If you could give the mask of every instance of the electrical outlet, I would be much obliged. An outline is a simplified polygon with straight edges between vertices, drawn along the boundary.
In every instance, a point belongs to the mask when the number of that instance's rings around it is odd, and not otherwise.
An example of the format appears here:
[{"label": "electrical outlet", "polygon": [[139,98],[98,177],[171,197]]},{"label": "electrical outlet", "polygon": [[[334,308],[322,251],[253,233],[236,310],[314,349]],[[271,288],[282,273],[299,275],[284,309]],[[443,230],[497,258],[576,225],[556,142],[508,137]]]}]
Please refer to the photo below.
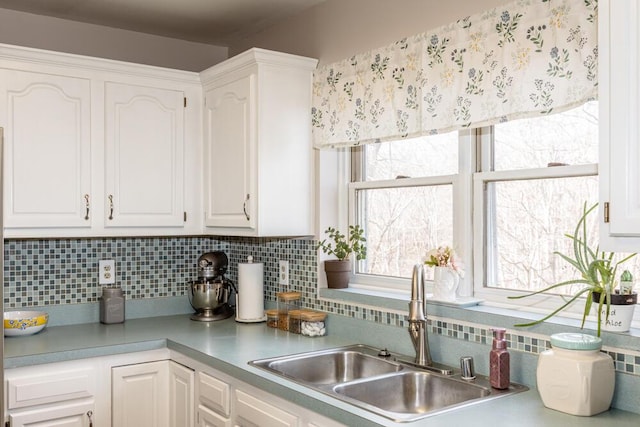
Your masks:
[{"label": "electrical outlet", "polygon": [[279,285],[288,286],[289,284],[289,262],[286,260],[280,260],[279,263]]},{"label": "electrical outlet", "polygon": [[99,260],[99,285],[109,285],[115,283],[116,272],[115,265],[115,260]]}]

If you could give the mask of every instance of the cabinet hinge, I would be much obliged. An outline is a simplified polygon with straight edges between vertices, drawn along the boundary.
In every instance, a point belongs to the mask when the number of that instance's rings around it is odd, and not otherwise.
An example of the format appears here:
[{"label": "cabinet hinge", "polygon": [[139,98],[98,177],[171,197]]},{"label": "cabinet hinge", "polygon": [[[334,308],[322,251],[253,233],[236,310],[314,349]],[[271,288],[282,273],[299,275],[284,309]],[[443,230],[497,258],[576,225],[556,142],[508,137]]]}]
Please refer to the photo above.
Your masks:
[{"label": "cabinet hinge", "polygon": [[609,223],[610,218],[609,217],[609,202],[605,202],[604,205],[604,211],[603,215],[604,223]]},{"label": "cabinet hinge", "polygon": [[183,213],[183,221],[186,222],[187,222],[187,213],[185,210]]},{"label": "cabinet hinge", "polygon": [[186,109],[187,105],[187,98],[185,97],[183,98],[184,102],[184,106]]}]

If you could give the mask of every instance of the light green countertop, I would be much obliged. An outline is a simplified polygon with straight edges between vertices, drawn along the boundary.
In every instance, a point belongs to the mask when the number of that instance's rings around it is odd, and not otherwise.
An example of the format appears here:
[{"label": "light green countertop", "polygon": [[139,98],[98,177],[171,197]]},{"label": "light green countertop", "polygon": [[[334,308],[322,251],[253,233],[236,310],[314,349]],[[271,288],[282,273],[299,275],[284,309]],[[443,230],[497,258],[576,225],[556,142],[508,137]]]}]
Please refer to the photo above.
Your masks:
[{"label": "light green countertop", "polygon": [[365,336],[361,342],[346,341],[336,333],[320,338],[309,338],[269,328],[264,323],[248,324],[238,323],[231,319],[209,323],[191,321],[188,315],[171,316],[128,320],[123,324],[105,325],[97,323],[65,326],[49,327],[34,336],[5,338],[4,363],[5,369],[31,365],[155,349],[168,347],[247,383],[350,426],[399,425],[436,427],[457,425],[480,426],[510,425],[517,426],[599,426],[608,425],[637,427],[640,423],[640,415],[615,409],[593,417],[577,417],[544,408],[536,390],[534,390],[482,403],[410,423],[398,424],[325,395],[250,366],[246,363],[251,360],[360,343],[367,344]]}]

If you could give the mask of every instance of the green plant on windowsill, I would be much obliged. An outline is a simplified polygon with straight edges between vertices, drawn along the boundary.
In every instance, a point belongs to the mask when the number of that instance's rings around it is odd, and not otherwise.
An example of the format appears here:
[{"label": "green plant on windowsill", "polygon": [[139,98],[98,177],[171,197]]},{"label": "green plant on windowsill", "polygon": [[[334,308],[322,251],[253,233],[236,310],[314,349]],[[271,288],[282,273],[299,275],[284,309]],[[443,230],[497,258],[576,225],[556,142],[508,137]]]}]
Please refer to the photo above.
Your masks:
[{"label": "green plant on windowsill", "polygon": [[327,228],[325,232],[329,237],[319,242],[317,248],[323,250],[326,254],[335,256],[337,260],[326,260],[324,264],[327,280],[328,287],[331,288],[339,289],[348,287],[349,280],[351,276],[351,263],[349,259],[352,254],[355,254],[357,260],[363,260],[366,256],[366,240],[364,236],[364,230],[358,225],[354,226],[349,226],[348,236],[344,234],[332,227]]},{"label": "green plant on windowsill", "polygon": [[366,258],[366,249],[364,231],[359,225],[349,227],[348,237],[333,227],[329,227],[325,232],[333,242],[329,242],[325,239],[319,242],[318,249],[322,249],[327,254],[332,255],[341,261],[348,259],[353,252],[358,260],[362,260]]},{"label": "green plant on windowsill", "polygon": [[[581,297],[586,297],[581,326],[583,328],[594,301],[597,301],[598,308],[597,313],[597,336],[601,336],[601,324],[603,308],[606,304],[605,321],[609,318],[610,308],[612,297],[616,283],[615,279],[618,266],[634,257],[636,253],[631,254],[619,261],[614,262],[615,252],[599,252],[599,245],[592,249],[587,239],[587,216],[599,206],[596,204],[587,209],[586,202],[583,207],[583,213],[577,224],[573,235],[568,234],[564,235],[572,240],[573,250],[573,257],[557,252],[553,252],[575,268],[581,277],[575,279],[564,281],[547,287],[541,290],[523,295],[507,297],[511,299],[519,299],[539,294],[543,294],[558,288],[569,285],[583,285],[559,307],[549,314],[539,320],[515,325],[519,327],[527,327],[542,323],[565,309]],[[605,298],[598,297],[605,294]]]}]

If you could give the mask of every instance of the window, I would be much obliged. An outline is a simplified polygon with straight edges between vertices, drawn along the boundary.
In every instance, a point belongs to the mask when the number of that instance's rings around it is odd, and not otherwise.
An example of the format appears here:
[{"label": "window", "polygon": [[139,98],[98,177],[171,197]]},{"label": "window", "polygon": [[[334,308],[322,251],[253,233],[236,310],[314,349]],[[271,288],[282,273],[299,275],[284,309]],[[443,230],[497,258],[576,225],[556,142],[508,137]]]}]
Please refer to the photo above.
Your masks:
[{"label": "window", "polygon": [[[352,150],[351,221],[366,229],[368,257],[356,266],[357,282],[387,288],[406,288],[414,264],[422,260],[427,250],[443,244],[451,245],[464,254],[468,283],[473,284],[476,297],[506,302],[505,292],[536,290],[576,276],[574,270],[553,252],[571,253],[570,240],[563,235],[573,231],[584,204],[598,201],[597,177],[598,133],[597,102],[591,102],[572,110],[548,116],[513,121],[475,130],[367,145]],[[460,218],[473,218],[472,232],[460,233]],[[594,221],[592,229],[597,240],[597,225]]]},{"label": "window", "polygon": [[351,194],[355,204],[354,220],[366,230],[368,254],[366,260],[359,262],[357,272],[362,280],[374,281],[384,278],[410,278],[413,265],[423,259],[426,247],[432,247],[443,242],[453,242],[453,222],[454,198],[458,169],[458,132],[447,134],[367,145],[354,150],[354,181],[351,186]]},{"label": "window", "polygon": [[[572,232],[585,202],[590,206],[598,200],[597,173],[598,139],[597,102],[590,102],[578,108],[561,113],[537,118],[513,121],[494,126],[490,137],[483,140],[480,152],[480,172],[475,174],[474,204],[480,207],[474,226],[480,237],[474,244],[476,294],[482,294],[488,289],[538,290],[558,282],[575,278],[575,270],[553,252],[572,253],[571,241],[563,235]],[[597,234],[597,224],[593,224],[594,239]]]}]

